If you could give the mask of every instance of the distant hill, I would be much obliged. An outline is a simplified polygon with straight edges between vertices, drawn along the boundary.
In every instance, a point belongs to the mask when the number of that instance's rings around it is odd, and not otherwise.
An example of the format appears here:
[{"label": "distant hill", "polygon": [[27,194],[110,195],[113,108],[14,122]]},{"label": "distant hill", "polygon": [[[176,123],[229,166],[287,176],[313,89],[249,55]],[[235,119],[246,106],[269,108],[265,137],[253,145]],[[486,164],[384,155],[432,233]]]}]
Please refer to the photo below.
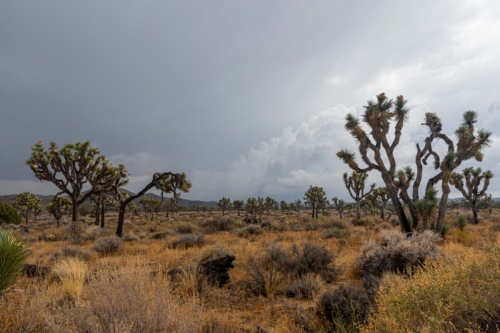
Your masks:
[{"label": "distant hill", "polygon": [[[216,207],[217,201],[208,201],[190,200],[181,198],[180,202],[180,206],[201,206],[205,205],[208,207]],[[0,196],[0,202],[11,204],[16,198],[18,194],[12,194],[10,195],[6,195]],[[40,198],[43,205],[47,205],[53,197],[53,195],[36,195]],[[143,197],[152,197],[156,199],[161,200],[161,196],[153,193],[146,193]],[[125,189],[122,189],[123,192],[127,192],[130,196],[136,194]],[[138,198],[133,201],[137,204],[141,198]]]}]

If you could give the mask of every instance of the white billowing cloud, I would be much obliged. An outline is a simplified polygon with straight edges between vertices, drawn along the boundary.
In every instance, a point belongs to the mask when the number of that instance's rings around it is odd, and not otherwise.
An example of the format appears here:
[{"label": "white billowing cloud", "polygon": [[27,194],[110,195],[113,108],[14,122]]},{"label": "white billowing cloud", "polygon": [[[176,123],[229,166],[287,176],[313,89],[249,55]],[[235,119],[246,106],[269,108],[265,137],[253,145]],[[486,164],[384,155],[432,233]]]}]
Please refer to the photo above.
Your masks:
[{"label": "white billowing cloud", "polygon": [[[260,143],[257,148],[251,148],[246,156],[241,156],[230,164],[225,172],[213,173],[206,171],[195,170],[187,176],[194,182],[191,196],[199,199],[214,200],[225,195],[233,199],[243,199],[254,196],[272,196],[278,199],[292,200],[301,197],[310,185],[324,187],[329,198],[336,196],[347,198],[347,192],[342,181],[342,174],[350,169],[339,160],[335,153],[345,148],[357,152],[356,142],[344,128],[345,116],[349,113],[358,114],[356,109],[340,105],[336,107],[330,108],[311,118],[294,129],[290,127],[283,129],[281,135]],[[402,167],[413,164],[416,150],[415,142],[422,142],[426,131],[421,124],[427,108],[417,107],[410,111],[410,120],[405,126],[397,152],[398,165]],[[369,181],[382,186],[381,178],[372,171]]]}]

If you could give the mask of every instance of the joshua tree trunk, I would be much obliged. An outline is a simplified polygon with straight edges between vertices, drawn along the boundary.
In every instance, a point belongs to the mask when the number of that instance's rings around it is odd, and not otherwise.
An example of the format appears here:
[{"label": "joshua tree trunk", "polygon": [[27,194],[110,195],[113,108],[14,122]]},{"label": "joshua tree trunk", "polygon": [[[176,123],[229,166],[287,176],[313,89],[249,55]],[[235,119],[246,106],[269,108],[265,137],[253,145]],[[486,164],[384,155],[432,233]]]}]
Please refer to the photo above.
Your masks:
[{"label": "joshua tree trunk", "polygon": [[60,218],[57,218],[56,221],[56,227],[59,228],[60,226]]},{"label": "joshua tree trunk", "polygon": [[382,205],[380,208],[380,218],[383,220],[385,220],[385,207]]},{"label": "joshua tree trunk", "polygon": [[77,198],[72,198],[72,220],[73,222],[77,222],[79,217],[79,211],[78,209],[79,207]]},{"label": "joshua tree trunk", "polygon": [[101,228],[104,228],[105,224],[105,212],[104,201],[101,205],[101,209],[100,213],[101,217]]},{"label": "joshua tree trunk", "polygon": [[102,197],[100,195],[99,197],[96,204],[95,219],[94,225],[95,224],[97,226],[99,225],[100,219],[100,213]]},{"label": "joshua tree trunk", "polygon": [[361,219],[361,211],[360,200],[358,197],[356,200],[356,217],[358,220]]}]

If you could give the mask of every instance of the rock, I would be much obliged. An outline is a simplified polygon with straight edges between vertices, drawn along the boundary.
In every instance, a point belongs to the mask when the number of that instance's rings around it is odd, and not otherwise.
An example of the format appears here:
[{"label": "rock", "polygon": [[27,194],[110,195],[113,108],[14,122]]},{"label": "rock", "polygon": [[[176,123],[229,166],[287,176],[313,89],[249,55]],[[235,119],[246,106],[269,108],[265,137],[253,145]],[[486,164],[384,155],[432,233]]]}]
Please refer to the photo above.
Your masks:
[{"label": "rock", "polygon": [[199,263],[200,271],[206,278],[208,283],[218,285],[216,286],[221,287],[228,283],[230,279],[229,275],[229,271],[234,267],[233,262],[235,259],[235,255],[225,255],[220,257],[214,258],[209,257],[203,260]]},{"label": "rock", "polygon": [[51,268],[49,267],[32,264],[25,264],[22,269],[22,273],[27,276],[32,278],[35,277],[44,277],[48,276],[51,272]]}]

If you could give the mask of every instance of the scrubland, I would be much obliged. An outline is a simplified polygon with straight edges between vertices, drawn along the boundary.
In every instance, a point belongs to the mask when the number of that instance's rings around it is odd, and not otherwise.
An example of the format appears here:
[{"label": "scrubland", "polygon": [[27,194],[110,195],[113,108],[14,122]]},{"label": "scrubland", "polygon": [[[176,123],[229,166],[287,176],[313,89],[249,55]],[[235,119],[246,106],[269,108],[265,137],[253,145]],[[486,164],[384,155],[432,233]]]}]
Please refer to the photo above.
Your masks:
[{"label": "scrubland", "polygon": [[[353,226],[351,217],[325,216],[312,220],[307,211],[283,214],[275,211],[262,217],[263,225],[248,225],[233,211],[222,218],[221,213],[182,212],[169,216],[127,216],[123,239],[113,236],[118,217],[113,212],[106,215],[106,228],[94,227],[92,218],[87,217],[76,225],[68,222],[56,229],[55,221],[46,216],[31,224],[28,233],[18,228],[15,235],[29,244],[31,253],[26,263],[51,268],[50,273],[20,277],[15,286],[0,299],[0,332],[315,332],[498,332],[495,326],[500,320],[500,213],[494,209],[492,214],[484,212],[479,225],[467,224],[463,231],[459,230],[455,211],[449,211],[446,220],[449,230],[444,238],[429,231],[406,238],[393,218],[388,221],[372,216],[363,216],[364,225]],[[225,255],[234,255],[234,268],[229,270],[230,281],[221,287],[208,282],[201,274],[198,265],[205,257],[216,258]],[[174,268],[178,268],[176,276],[167,274]]]}]

